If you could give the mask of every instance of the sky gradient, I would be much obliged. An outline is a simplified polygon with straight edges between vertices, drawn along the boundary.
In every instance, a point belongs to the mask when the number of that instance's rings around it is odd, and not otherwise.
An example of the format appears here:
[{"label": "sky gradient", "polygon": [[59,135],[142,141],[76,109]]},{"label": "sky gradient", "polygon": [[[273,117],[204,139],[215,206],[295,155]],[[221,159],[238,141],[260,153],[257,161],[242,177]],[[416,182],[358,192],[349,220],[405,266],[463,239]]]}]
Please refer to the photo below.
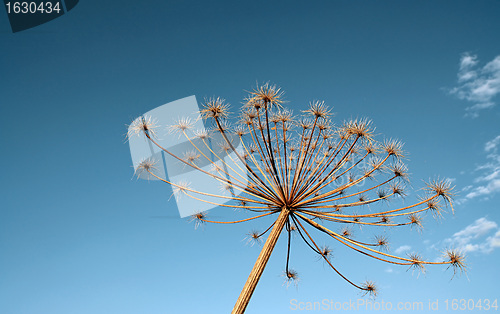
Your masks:
[{"label": "sky gradient", "polygon": [[[377,301],[397,303],[439,301],[438,313],[444,313],[446,299],[498,300],[500,244],[500,42],[498,38],[500,1],[316,1],[304,2],[282,1],[213,2],[195,1],[81,1],[71,12],[46,24],[13,35],[5,12],[0,14],[1,68],[0,107],[2,156],[0,227],[0,313],[18,314],[143,313],[229,313],[259,253],[259,247],[246,245],[245,236],[250,230],[267,225],[270,220],[233,226],[209,225],[197,229],[186,219],[180,219],[168,185],[134,179],[129,147],[125,140],[128,124],[138,116],[165,103],[195,94],[199,101],[212,96],[223,96],[236,111],[247,92],[258,83],[269,81],[282,87],[289,107],[300,113],[313,100],[322,100],[333,109],[336,124],[350,118],[369,117],[376,127],[377,139],[396,138],[404,142],[414,191],[408,197],[408,204],[429,178],[449,178],[456,187],[456,212],[437,222],[428,216],[422,233],[409,228],[387,230],[392,253],[418,252],[427,259],[435,260],[444,247],[458,247],[467,253],[468,274],[452,278],[453,271],[442,266],[428,267],[425,275],[387,265],[334,246],[334,262],[352,281],[374,280],[381,289]],[[283,285],[286,240],[279,241],[247,309],[247,313],[294,313],[292,302],[308,302],[366,300],[327,267],[299,240],[292,253],[293,266],[301,277],[298,287]],[[219,209],[210,210],[212,217],[227,220],[244,215]],[[360,236],[371,237],[371,229],[355,230]]]}]

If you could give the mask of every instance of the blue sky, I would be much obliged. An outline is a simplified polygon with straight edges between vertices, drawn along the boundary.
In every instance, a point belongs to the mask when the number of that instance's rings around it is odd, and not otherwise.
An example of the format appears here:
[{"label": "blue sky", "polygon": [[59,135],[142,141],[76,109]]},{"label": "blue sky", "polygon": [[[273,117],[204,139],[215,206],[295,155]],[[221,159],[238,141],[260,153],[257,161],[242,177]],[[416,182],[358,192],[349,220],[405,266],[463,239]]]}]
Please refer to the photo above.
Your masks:
[{"label": "blue sky", "polygon": [[[379,135],[397,138],[405,142],[413,188],[420,189],[424,180],[438,176],[452,180],[458,192],[455,215],[448,213],[443,221],[426,220],[423,233],[409,230],[389,230],[392,252],[418,251],[429,260],[437,258],[442,247],[455,246],[467,251],[468,273],[450,280],[454,272],[443,267],[429,267],[424,275],[383,264],[338,247],[334,260],[353,281],[375,280],[381,290],[377,301],[397,303],[439,301],[439,312],[445,312],[445,299],[498,299],[497,281],[500,277],[496,267],[500,254],[500,218],[498,202],[500,195],[500,80],[499,1],[406,1],[216,2],[122,1],[81,1],[71,12],[49,23],[12,35],[6,13],[0,13],[1,125],[2,157],[0,228],[0,313],[229,313],[258,255],[259,247],[245,245],[245,233],[269,221],[230,226],[208,225],[203,230],[178,217],[170,188],[160,183],[132,179],[133,171],[128,144],[124,142],[127,125],[136,117],[160,105],[187,96],[222,96],[237,108],[248,90],[258,82],[270,81],[284,88],[289,105],[298,112],[314,99],[324,100],[336,114],[335,121],[358,117],[371,117]],[[356,301],[361,295],[321,263],[305,245],[297,242],[291,255],[301,279],[297,288],[282,286],[286,241],[281,239],[251,300],[247,313],[295,313],[291,302]],[[216,208],[213,215],[224,219],[238,216]]]}]

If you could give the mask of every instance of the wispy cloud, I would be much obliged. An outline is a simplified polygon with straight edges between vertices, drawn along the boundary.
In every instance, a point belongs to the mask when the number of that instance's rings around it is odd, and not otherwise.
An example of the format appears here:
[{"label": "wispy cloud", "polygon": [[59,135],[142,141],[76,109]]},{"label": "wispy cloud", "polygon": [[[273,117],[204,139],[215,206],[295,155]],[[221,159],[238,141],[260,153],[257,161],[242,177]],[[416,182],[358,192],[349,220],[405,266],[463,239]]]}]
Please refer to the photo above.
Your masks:
[{"label": "wispy cloud", "polygon": [[399,255],[410,250],[411,248],[411,246],[407,245],[403,245],[399,247],[394,251],[394,252]]},{"label": "wispy cloud", "polygon": [[495,193],[500,192],[500,152],[499,154],[500,146],[500,134],[497,137],[487,142],[484,147],[486,154],[487,162],[475,168],[475,172],[481,173],[474,181],[475,184],[465,187],[462,191],[467,193],[462,201],[478,197],[486,197],[486,198]]},{"label": "wispy cloud", "polygon": [[473,223],[452,235],[452,237],[445,239],[442,243],[447,247],[455,248],[463,253],[473,252],[488,253],[492,252],[495,249],[500,248],[500,231],[496,222],[489,220],[485,217],[483,217],[478,219]]},{"label": "wispy cloud", "polygon": [[500,144],[500,135],[499,135],[492,140],[487,142],[485,146],[485,151],[489,153],[496,153],[498,152],[498,148]]},{"label": "wispy cloud", "polygon": [[469,53],[465,53],[461,56],[458,74],[458,85],[450,90],[450,93],[461,99],[469,102],[473,104],[466,108],[466,116],[475,117],[479,117],[479,111],[484,109],[491,108],[495,106],[494,98],[500,93],[500,55],[496,57],[482,68],[478,67],[479,61],[477,55],[472,55]]},{"label": "wispy cloud", "polygon": [[393,268],[389,268],[391,267],[387,268],[386,267],[385,272],[389,273],[393,273],[394,272]]},{"label": "wispy cloud", "polygon": [[471,55],[467,53],[464,53],[461,58],[460,62],[460,66],[458,74],[458,81],[460,82],[464,82],[473,79],[477,77],[477,73],[474,69],[478,62],[477,60],[477,56],[475,55]]}]

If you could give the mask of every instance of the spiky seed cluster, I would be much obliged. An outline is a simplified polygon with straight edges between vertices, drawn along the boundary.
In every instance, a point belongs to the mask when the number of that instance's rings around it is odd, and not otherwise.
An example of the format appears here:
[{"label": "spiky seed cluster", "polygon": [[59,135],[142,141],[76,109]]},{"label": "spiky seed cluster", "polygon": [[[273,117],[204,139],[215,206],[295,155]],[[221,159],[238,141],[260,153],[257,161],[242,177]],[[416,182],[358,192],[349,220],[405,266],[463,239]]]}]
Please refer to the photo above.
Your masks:
[{"label": "spiky seed cluster", "polygon": [[414,253],[410,253],[407,258],[411,260],[411,264],[409,268],[410,269],[417,270],[421,272],[421,273],[425,273],[425,270],[424,261],[419,254]]},{"label": "spiky seed cluster", "polygon": [[189,189],[190,183],[185,181],[181,181],[176,183],[171,183],[173,192],[173,195],[175,195],[176,199],[179,199],[183,196],[181,195],[188,195],[187,193]]},{"label": "spiky seed cluster", "polygon": [[415,226],[413,227],[419,228],[423,228],[422,219],[421,217],[416,214],[410,214],[412,215],[408,216],[408,220],[409,220],[412,227]]},{"label": "spiky seed cluster", "polygon": [[263,240],[261,236],[261,233],[255,230],[253,230],[247,234],[247,239],[246,243],[252,245],[250,246],[254,246],[256,244],[262,244]]},{"label": "spiky seed cluster", "polygon": [[135,135],[147,134],[155,139],[156,135],[155,129],[158,128],[157,121],[150,116],[143,116],[139,118],[138,118],[132,122],[132,123],[129,127],[127,135],[128,137],[129,138]]},{"label": "spiky seed cluster", "polygon": [[183,159],[187,162],[191,164],[193,164],[199,159],[201,155],[196,151],[195,150],[191,150],[184,153]]},{"label": "spiky seed cluster", "polygon": [[391,166],[390,170],[394,173],[394,175],[404,180],[408,180],[407,166],[400,162],[397,163]]},{"label": "spiky seed cluster", "polygon": [[368,141],[371,141],[373,136],[373,131],[374,131],[371,126],[371,121],[367,119],[355,119],[357,120],[352,120],[348,121],[344,124],[344,128],[348,135],[355,135],[359,137],[363,138]]},{"label": "spiky seed cluster", "polygon": [[308,113],[312,115],[315,119],[321,119],[326,120],[331,114],[330,110],[328,108],[325,104],[324,101],[315,101],[310,103],[310,105],[309,109],[304,111],[304,113]]},{"label": "spiky seed cluster", "polygon": [[206,130],[198,130],[194,132],[195,137],[204,141],[208,139],[209,139],[209,132]]},{"label": "spiky seed cluster", "polygon": [[225,119],[229,117],[229,108],[228,104],[226,104],[224,99],[219,97],[216,98],[214,97],[205,101],[205,105],[203,109],[201,111],[202,118],[207,119],[211,118],[216,119]]},{"label": "spiky seed cluster", "polygon": [[[293,112],[290,110],[284,109],[286,110],[280,110],[276,115],[277,122],[286,123],[291,123],[293,120]],[[292,125],[290,124],[285,125],[289,127]]]},{"label": "spiky seed cluster", "polygon": [[190,118],[185,117],[178,119],[178,120],[176,124],[169,127],[170,134],[171,133],[176,133],[180,136],[179,137],[188,130],[192,128],[193,127],[193,123]]},{"label": "spiky seed cluster", "polygon": [[434,218],[442,218],[442,212],[444,212],[440,203],[440,199],[434,199],[426,202],[427,209],[431,211]]},{"label": "spiky seed cluster", "polygon": [[235,127],[234,132],[237,136],[241,138],[243,136],[248,133],[248,129],[242,125],[239,125]]},{"label": "spiky seed cluster", "polygon": [[399,141],[395,140],[386,140],[382,145],[382,149],[388,154],[397,158],[404,158],[405,156],[402,148],[403,144]]},{"label": "spiky seed cluster", "polygon": [[[452,188],[447,180],[435,180],[426,184],[425,193],[416,203],[390,209],[384,206],[375,210],[377,204],[405,196],[405,185],[408,181],[408,170],[401,160],[405,157],[400,140],[389,140],[379,143],[375,140],[371,121],[364,119],[349,120],[336,128],[330,120],[332,114],[323,101],[312,102],[302,117],[294,117],[292,112],[283,107],[283,91],[267,82],[251,91],[243,107],[238,125],[234,128],[230,125],[228,105],[220,98],[207,99],[201,113],[203,118],[212,122],[214,127],[211,132],[197,131],[194,137],[202,141],[193,141],[186,130],[193,126],[189,120],[180,120],[171,128],[183,136],[194,146],[182,156],[176,156],[152,139],[153,131],[156,126],[150,118],[140,119],[132,125],[129,136],[142,132],[158,147],[194,170],[198,170],[218,181],[221,187],[219,194],[191,189],[187,184],[176,184],[154,175],[154,163],[146,160],[137,168],[173,185],[174,193],[222,207],[241,210],[250,213],[251,217],[235,221],[208,221],[205,213],[199,213],[191,217],[197,227],[207,222],[227,224],[244,222],[268,216],[278,217],[262,234],[255,231],[248,234],[248,240],[254,243],[260,242],[265,233],[279,237],[280,232],[273,232],[273,226],[278,225],[285,229],[288,239],[285,279],[287,285],[298,282],[298,274],[289,268],[292,233],[307,244],[318,257],[350,284],[370,295],[376,295],[377,291],[373,282],[369,281],[358,285],[348,279],[331,259],[332,253],[330,246],[319,247],[314,239],[316,233],[324,234],[337,244],[384,262],[406,266],[412,269],[424,270],[427,264],[444,264],[452,266],[455,272],[465,270],[464,256],[451,250],[446,252],[446,260],[440,263],[425,261],[417,254],[401,257],[388,253],[388,239],[384,236],[376,236],[374,240],[363,241],[353,236],[351,228],[345,227],[336,233],[328,224],[355,225],[370,228],[401,227],[405,226],[422,228],[422,218],[427,210],[439,217],[442,211],[440,200],[447,206],[451,204],[453,195]],[[198,160],[210,163],[209,171],[198,167]],[[230,165],[225,157],[233,152],[235,156]],[[209,150],[215,158],[200,154],[204,150]],[[241,145],[236,148],[233,138],[239,138]],[[217,134],[217,142],[211,137]]]},{"label": "spiky seed cluster", "polygon": [[389,242],[386,236],[380,235],[379,235],[375,237],[375,242],[377,246],[378,246],[380,250],[383,250],[387,252],[389,251]]},{"label": "spiky seed cluster", "polygon": [[458,273],[462,273],[466,271],[465,257],[463,254],[457,251],[453,250],[446,250],[444,254],[445,258],[447,259],[447,263],[449,264],[448,268],[453,266],[454,275]]},{"label": "spiky seed cluster", "polygon": [[252,91],[247,99],[247,106],[252,108],[259,109],[267,106],[272,107],[272,106],[280,108],[283,102],[282,95],[283,97],[283,92],[280,88],[275,85],[271,85],[270,83],[265,83],[265,84],[258,86]]},{"label": "spiky seed cluster", "polygon": [[340,235],[341,233],[342,237],[346,238],[350,238],[352,235],[352,233],[349,228],[345,227],[345,228],[341,230]]},{"label": "spiky seed cluster", "polygon": [[366,281],[362,286],[362,290],[364,290],[364,295],[368,295],[367,294],[373,297],[376,297],[378,293],[377,287],[376,286],[374,282],[370,281]]},{"label": "spiky seed cluster", "polygon": [[298,273],[294,270],[290,269],[284,272],[285,281],[284,284],[288,287],[292,284],[294,284],[296,286],[298,285],[299,279]]},{"label": "spiky seed cluster", "polygon": [[150,173],[154,173],[157,169],[157,161],[153,159],[149,158],[142,160],[138,165],[137,165],[135,174],[138,176],[142,174],[143,173],[150,175]]},{"label": "spiky seed cluster", "polygon": [[453,211],[452,200],[454,195],[453,191],[453,187],[451,186],[451,182],[448,180],[432,180],[431,182],[427,183],[426,189],[432,193],[434,193],[442,198],[445,202],[451,206],[451,207]]},{"label": "spiky seed cluster", "polygon": [[320,254],[322,258],[327,259],[331,259],[333,257],[332,250],[326,245],[320,249]]},{"label": "spiky seed cluster", "polygon": [[189,222],[193,222],[194,220],[195,225],[195,229],[197,229],[199,227],[204,225],[206,221],[205,222],[206,216],[204,213],[198,213],[193,215],[192,215],[189,221]]}]

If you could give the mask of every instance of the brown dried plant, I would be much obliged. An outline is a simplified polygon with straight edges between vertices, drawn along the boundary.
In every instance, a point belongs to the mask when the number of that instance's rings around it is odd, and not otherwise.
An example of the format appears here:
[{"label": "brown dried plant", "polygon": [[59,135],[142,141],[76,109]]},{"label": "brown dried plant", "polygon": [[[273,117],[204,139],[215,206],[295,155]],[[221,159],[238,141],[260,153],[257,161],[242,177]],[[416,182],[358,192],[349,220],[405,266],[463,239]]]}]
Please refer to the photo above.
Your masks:
[{"label": "brown dried plant", "polygon": [[[362,254],[380,261],[423,271],[426,265],[445,264],[457,271],[464,271],[464,258],[459,252],[451,251],[444,252],[444,261],[424,261],[417,253],[402,257],[388,253],[388,241],[385,236],[376,236],[373,242],[365,242],[353,239],[349,225],[372,226],[380,228],[410,226],[422,228],[422,214],[430,211],[436,217],[441,217],[442,205],[452,207],[453,188],[447,180],[435,180],[426,184],[423,194],[416,203],[397,208],[375,212],[364,210],[363,206],[387,201],[405,195],[405,186],[408,181],[407,167],[402,163],[405,156],[400,140],[375,141],[371,120],[357,119],[344,122],[341,126],[334,126],[331,122],[331,112],[324,102],[314,101],[299,118],[283,106],[283,93],[281,89],[265,83],[251,91],[245,100],[236,128],[229,125],[229,106],[222,98],[213,98],[206,100],[201,114],[202,118],[213,125],[213,130],[209,132],[194,130],[195,138],[213,153],[215,159],[205,155],[202,149],[186,131],[193,126],[189,119],[181,119],[178,124],[169,127],[187,139],[194,147],[183,156],[177,156],[159,145],[155,138],[155,129],[159,127],[150,117],[139,119],[130,128],[132,134],[143,132],[148,140],[168,154],[186,165],[204,173],[220,182],[228,193],[212,194],[190,188],[189,183],[174,183],[162,178],[155,173],[156,162],[150,159],[144,160],[137,168],[137,172],[146,172],[160,180],[170,184],[176,193],[221,207],[243,209],[255,216],[235,221],[215,221],[207,218],[206,213],[196,213],[192,218],[197,225],[207,223],[231,224],[244,222],[268,216],[274,216],[273,223],[263,232],[252,231],[248,236],[248,241],[261,242],[264,235],[269,233],[258,258],[233,309],[233,313],[243,313],[280,235],[284,228],[288,239],[286,264],[284,274],[287,285],[298,280],[298,273],[289,267],[292,232],[296,232],[301,239],[343,279],[366,294],[377,295],[376,285],[370,281],[358,284],[348,279],[331,260],[331,249],[326,246],[320,247],[314,240],[313,231],[327,235],[335,242]],[[208,145],[208,141],[215,132],[225,140],[219,144],[224,151],[233,153],[242,166],[229,172],[224,158],[220,158]],[[197,165],[197,160],[203,158],[212,163],[214,171],[206,171]],[[345,227],[337,233],[330,226],[331,222]],[[200,197],[209,196],[210,201]],[[239,144],[243,149],[235,149]]]}]

